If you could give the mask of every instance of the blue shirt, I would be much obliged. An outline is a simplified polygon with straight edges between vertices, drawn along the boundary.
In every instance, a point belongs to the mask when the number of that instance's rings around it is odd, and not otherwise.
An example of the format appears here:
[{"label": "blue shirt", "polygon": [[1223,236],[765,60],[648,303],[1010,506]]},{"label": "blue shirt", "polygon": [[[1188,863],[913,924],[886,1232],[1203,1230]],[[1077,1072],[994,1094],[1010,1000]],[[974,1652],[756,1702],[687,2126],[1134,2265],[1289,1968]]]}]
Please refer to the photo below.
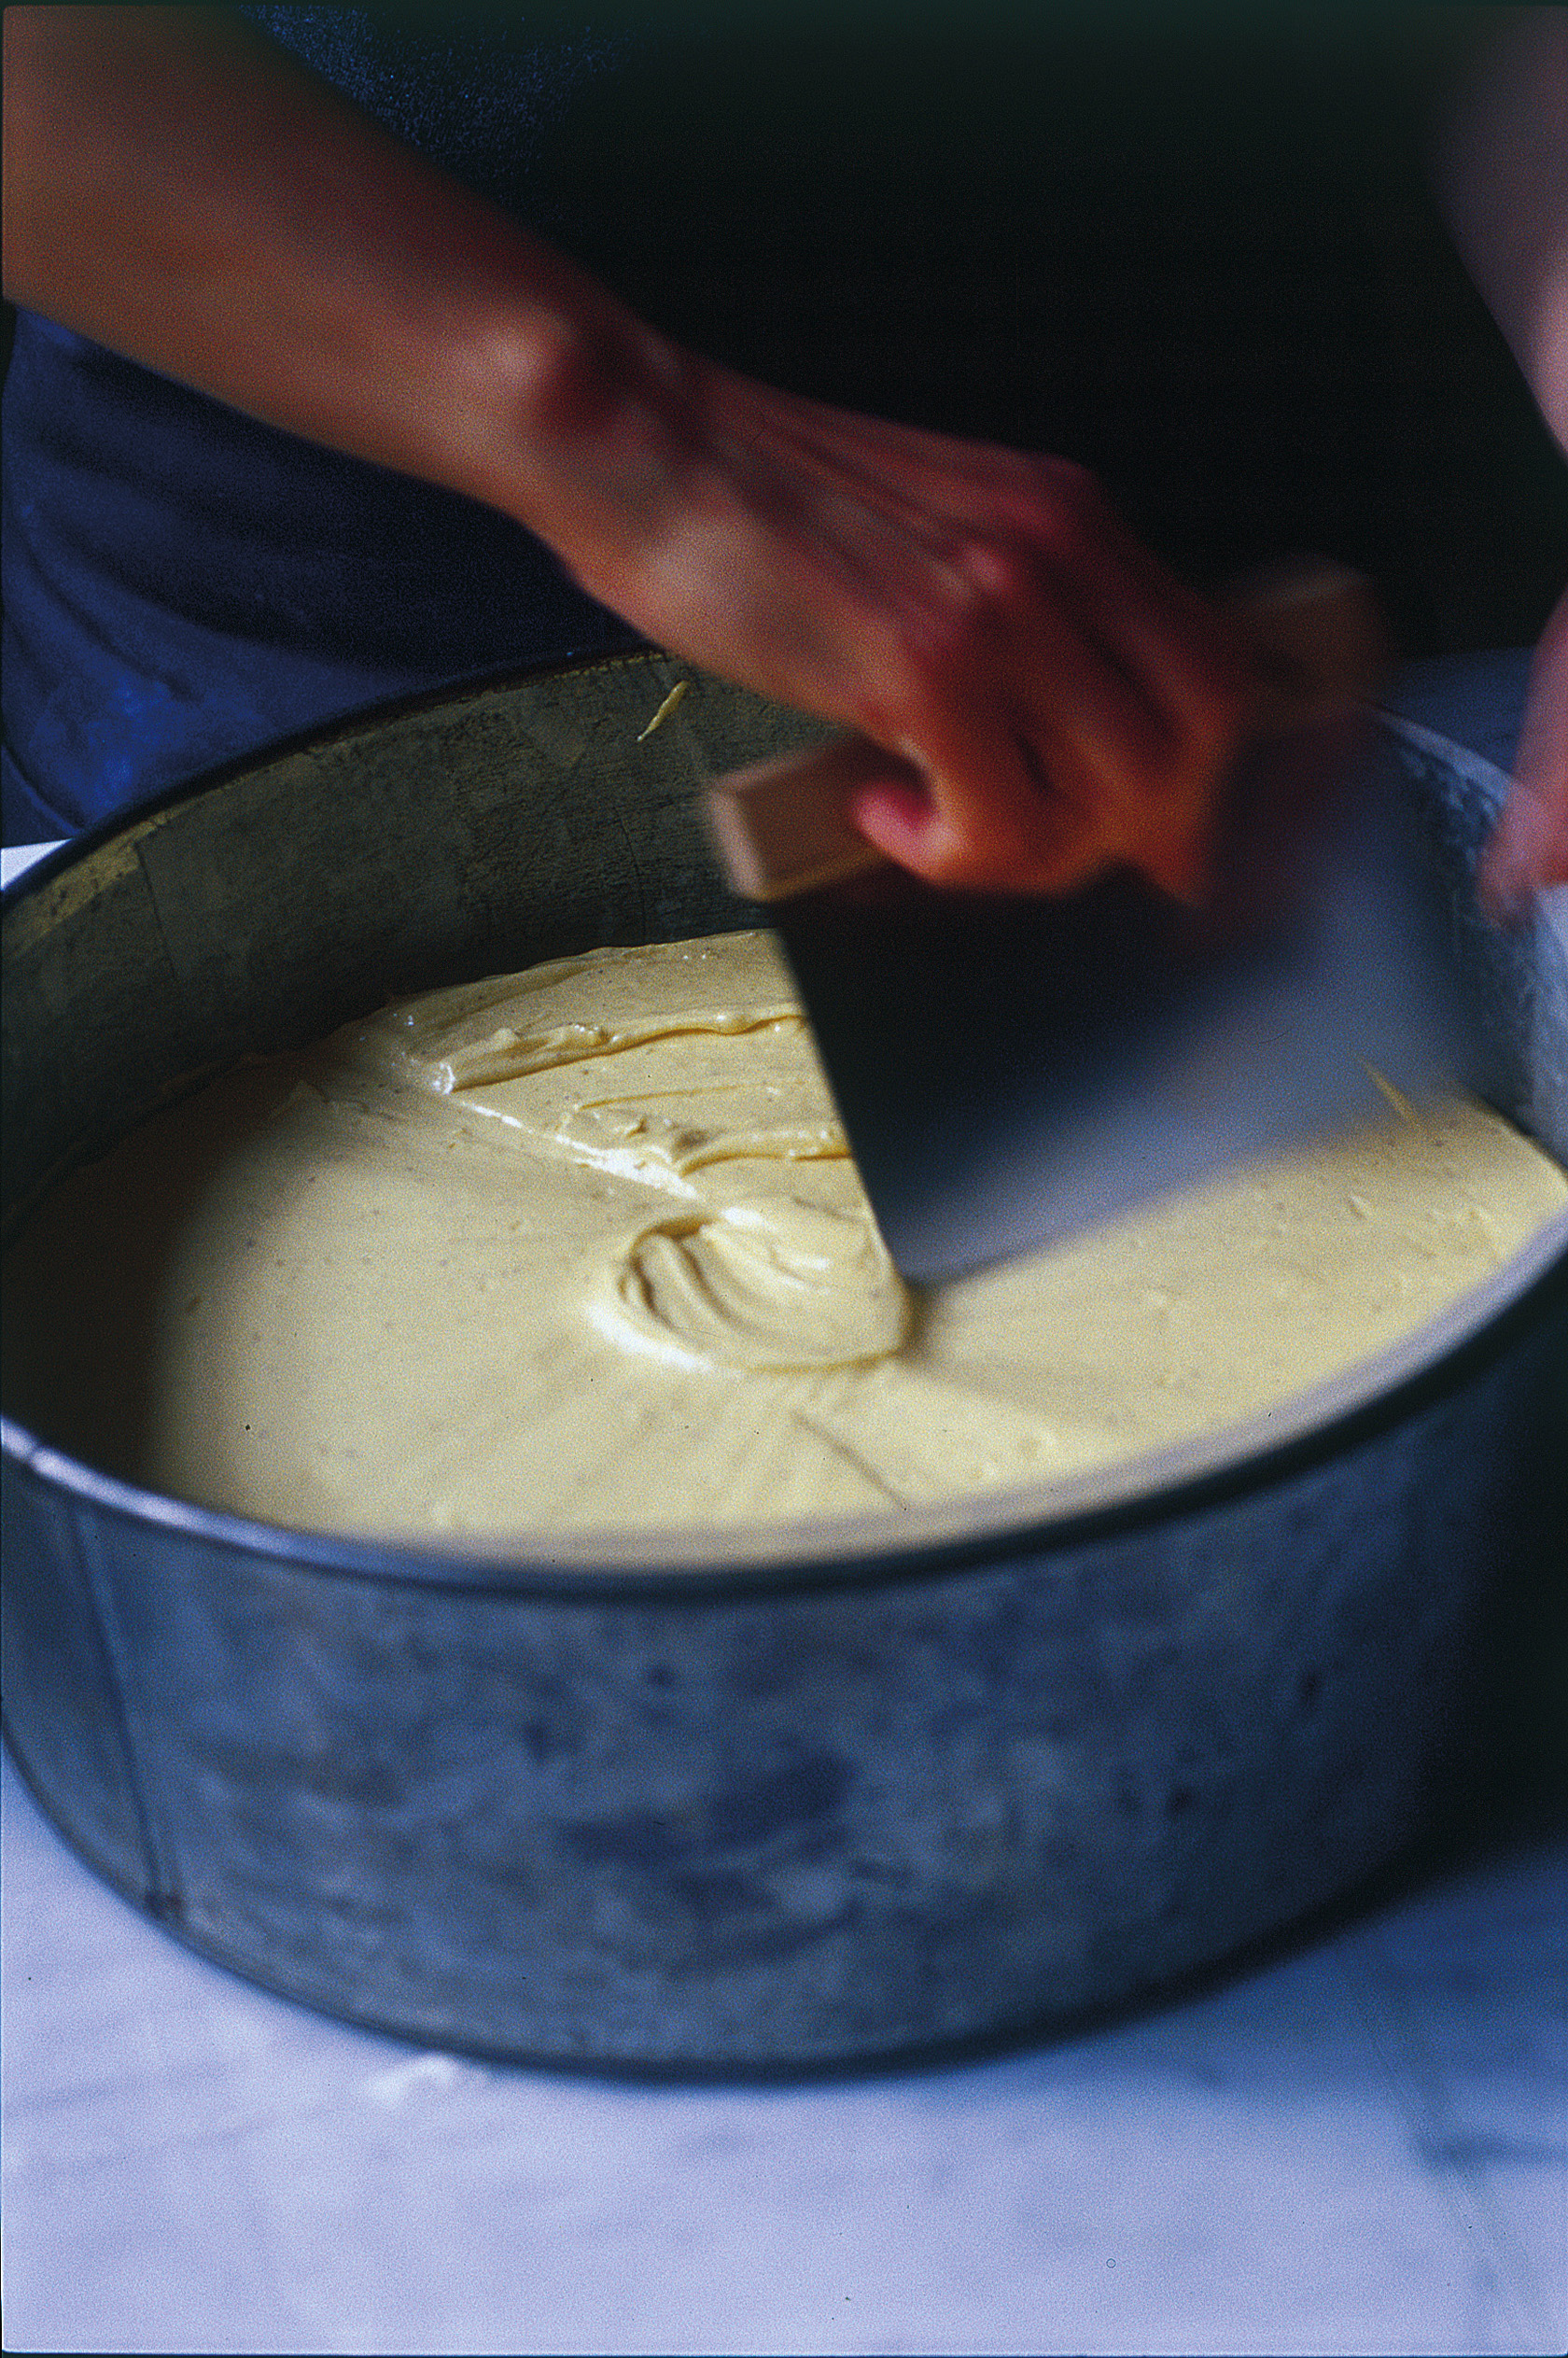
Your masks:
[{"label": "blue shirt", "polygon": [[[629,628],[578,589],[544,545],[507,518],[461,497],[273,429],[42,319],[21,313],[6,387],[4,418],[5,840],[35,840],[72,833],[222,762],[359,708],[494,671],[637,644]],[[612,44],[541,42],[504,18],[466,33],[338,7],[248,11],[347,93],[481,191],[523,211],[539,133],[575,81],[614,64]],[[536,189],[535,216],[551,227],[548,192]]]}]

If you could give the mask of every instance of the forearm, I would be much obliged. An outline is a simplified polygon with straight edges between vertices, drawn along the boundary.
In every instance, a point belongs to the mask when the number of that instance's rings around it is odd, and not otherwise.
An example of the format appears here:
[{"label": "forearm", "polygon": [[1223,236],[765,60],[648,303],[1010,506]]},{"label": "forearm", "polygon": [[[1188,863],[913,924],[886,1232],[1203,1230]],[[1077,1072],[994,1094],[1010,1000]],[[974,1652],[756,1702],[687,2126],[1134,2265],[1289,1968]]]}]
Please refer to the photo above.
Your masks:
[{"label": "forearm", "polygon": [[867,735],[889,754],[886,778],[861,790],[855,817],[880,847],[934,881],[1028,891],[1058,890],[1120,859],[1184,891],[1199,876],[1212,800],[1247,720],[1247,666],[1227,626],[1133,542],[1083,472],[1057,459],[953,441],[793,400],[680,352],[581,273],[377,127],[231,15],[203,10],[13,8],[6,13],[6,267],[12,298],[269,423],[486,501],[539,534],[590,592],[675,654]]},{"label": "forearm", "polygon": [[5,257],[7,297],[280,428],[500,505],[528,523],[551,497],[524,462],[575,408],[605,406],[608,386],[656,363],[659,344],[603,289],[346,103],[234,16],[203,8],[15,7],[5,14]]},{"label": "forearm", "polygon": [[[1449,219],[1462,256],[1511,347],[1552,433],[1568,453],[1568,9],[1557,7],[1507,10],[1505,26],[1449,125],[1441,175]],[[1478,880],[1483,901],[1498,916],[1518,912],[1542,884],[1568,883],[1568,598],[1564,594],[1537,645],[1511,794],[1483,856]]]},{"label": "forearm", "polygon": [[1498,11],[1505,25],[1471,82],[1449,127],[1442,162],[1443,190],[1455,240],[1475,282],[1508,341],[1555,437],[1568,451],[1568,7],[1542,7]]}]

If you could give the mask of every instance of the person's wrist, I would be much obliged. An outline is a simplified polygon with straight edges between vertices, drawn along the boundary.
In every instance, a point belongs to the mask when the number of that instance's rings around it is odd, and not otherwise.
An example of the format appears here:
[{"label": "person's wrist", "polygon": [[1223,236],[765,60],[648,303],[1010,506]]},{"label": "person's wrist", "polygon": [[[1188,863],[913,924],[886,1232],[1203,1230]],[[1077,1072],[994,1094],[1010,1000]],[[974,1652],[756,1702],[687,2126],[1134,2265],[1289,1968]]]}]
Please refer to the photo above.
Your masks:
[{"label": "person's wrist", "polygon": [[476,372],[483,386],[476,408],[483,414],[470,456],[476,495],[517,516],[575,562],[579,539],[630,544],[656,531],[683,478],[694,438],[694,364],[678,348],[595,288],[581,302],[530,302],[490,325]]}]

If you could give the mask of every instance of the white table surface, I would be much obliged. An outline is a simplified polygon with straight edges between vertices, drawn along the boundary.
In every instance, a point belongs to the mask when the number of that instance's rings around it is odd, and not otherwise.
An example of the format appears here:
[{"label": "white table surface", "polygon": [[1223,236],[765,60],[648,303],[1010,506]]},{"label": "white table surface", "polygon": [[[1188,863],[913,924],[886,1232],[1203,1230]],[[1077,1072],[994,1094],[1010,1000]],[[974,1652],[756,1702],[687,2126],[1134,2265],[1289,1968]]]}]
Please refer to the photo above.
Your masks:
[{"label": "white table surface", "polygon": [[49,1828],[7,1758],[1,1781],[6,2349],[18,2351],[511,2351],[1561,2352],[1568,2343],[1568,1827],[1549,1821],[1439,1862],[1352,1917],[1200,1995],[1069,2042],[927,2071],[788,2087],[654,2087],[580,2081],[423,2052],[309,2014],[190,1955],[102,1886]]},{"label": "white table surface", "polygon": [[1205,1994],[1071,2042],[924,2072],[787,2087],[654,2087],[585,2082],[422,2052],[311,2015],[190,1955],[100,1884],[46,1825],[8,1760],[4,1774],[6,2348],[19,2351],[628,2351],[1561,2352],[1568,2339],[1563,1914],[1568,1835],[1540,1836],[1434,1874],[1356,1919]]}]

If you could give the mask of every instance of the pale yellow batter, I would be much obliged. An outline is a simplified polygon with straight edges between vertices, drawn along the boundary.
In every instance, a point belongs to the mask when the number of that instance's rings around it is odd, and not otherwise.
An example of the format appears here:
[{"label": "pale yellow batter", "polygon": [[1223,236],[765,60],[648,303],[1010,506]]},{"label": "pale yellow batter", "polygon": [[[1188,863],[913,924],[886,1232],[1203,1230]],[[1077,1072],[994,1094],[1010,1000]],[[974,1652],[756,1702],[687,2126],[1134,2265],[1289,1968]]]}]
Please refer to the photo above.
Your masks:
[{"label": "pale yellow batter", "polygon": [[1387,1105],[1347,1143],[1244,1173],[1071,1243],[912,1298],[876,1235],[787,977],[766,934],[590,955],[396,1005],[303,1055],[248,1067],[153,1122],[55,1194],[9,1260],[7,1403],[44,1435],[156,1488],[294,1525],[381,1532],[504,1535],[901,1512],[915,1505],[1057,1478],[1236,1421],[1379,1351],[1502,1266],[1568,1199],[1559,1167],[1490,1112],[1463,1102],[1413,1115]]}]

